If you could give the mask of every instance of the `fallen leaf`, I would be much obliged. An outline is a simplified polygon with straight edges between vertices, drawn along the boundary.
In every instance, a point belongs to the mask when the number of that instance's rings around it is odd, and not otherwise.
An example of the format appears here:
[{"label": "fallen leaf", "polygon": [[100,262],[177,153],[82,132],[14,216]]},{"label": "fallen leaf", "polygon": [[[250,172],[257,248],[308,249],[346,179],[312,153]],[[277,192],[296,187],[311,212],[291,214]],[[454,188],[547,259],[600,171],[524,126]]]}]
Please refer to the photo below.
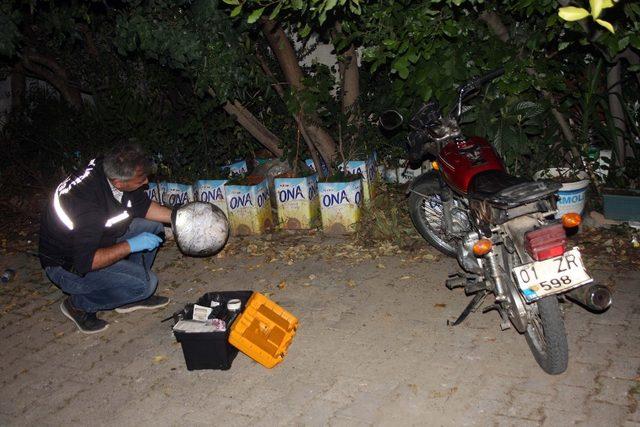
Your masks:
[{"label": "fallen leaf", "polygon": [[282,289],[286,288],[286,282],[287,281],[283,280],[277,285],[278,287],[278,288]]},{"label": "fallen leaf", "polygon": [[59,331],[61,332],[55,332],[54,334],[55,338],[62,338],[60,337],[64,336],[65,332],[63,331]]},{"label": "fallen leaf", "polygon": [[167,358],[167,356],[163,355],[158,355],[153,357],[153,363],[157,364],[162,362],[166,360]]},{"label": "fallen leaf", "polygon": [[442,308],[446,307],[446,304],[441,303],[438,303],[434,304],[434,307],[438,308]]},{"label": "fallen leaf", "polygon": [[311,280],[313,280],[317,277],[313,274],[311,274],[307,277]]},{"label": "fallen leaf", "polygon": [[404,280],[410,279],[413,277],[411,276],[406,275],[404,276],[403,276],[399,279]]},{"label": "fallen leaf", "polygon": [[385,269],[386,268],[384,264],[380,263],[378,265],[377,263],[377,268],[381,269]]},{"label": "fallen leaf", "polygon": [[355,287],[356,285],[355,281],[351,279],[347,282],[347,285],[350,287]]}]

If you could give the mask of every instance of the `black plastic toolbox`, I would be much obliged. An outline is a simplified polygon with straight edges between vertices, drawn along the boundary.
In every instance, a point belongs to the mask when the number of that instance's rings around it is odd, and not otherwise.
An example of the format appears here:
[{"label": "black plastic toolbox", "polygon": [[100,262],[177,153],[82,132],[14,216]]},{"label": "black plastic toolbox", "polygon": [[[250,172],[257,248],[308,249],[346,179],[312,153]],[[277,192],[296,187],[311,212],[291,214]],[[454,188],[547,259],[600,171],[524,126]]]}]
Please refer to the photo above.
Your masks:
[{"label": "black plastic toolbox", "polygon": [[[229,344],[228,339],[230,331],[228,326],[225,332],[214,332],[192,333],[177,331],[173,331],[176,338],[181,344],[186,364],[188,370],[215,369],[224,370],[228,370],[239,350]],[[203,295],[197,302],[198,305],[209,307],[212,299],[216,294],[221,296],[222,302],[225,306],[228,300],[233,299],[240,299],[242,303],[242,307],[241,311],[243,311],[247,302],[253,293],[252,291],[230,291],[224,292],[210,292]],[[193,312],[193,305],[191,304],[184,308],[183,315],[183,319],[191,319]]]}]

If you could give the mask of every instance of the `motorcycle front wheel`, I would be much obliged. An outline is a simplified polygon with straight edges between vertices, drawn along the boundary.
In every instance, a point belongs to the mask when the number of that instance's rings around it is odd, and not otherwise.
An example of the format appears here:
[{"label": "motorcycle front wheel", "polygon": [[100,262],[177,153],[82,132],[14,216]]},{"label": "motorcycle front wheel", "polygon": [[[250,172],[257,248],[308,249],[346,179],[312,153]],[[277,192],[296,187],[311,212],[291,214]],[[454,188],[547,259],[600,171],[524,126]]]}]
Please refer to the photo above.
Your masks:
[{"label": "motorcycle front wheel", "polygon": [[550,296],[540,300],[535,303],[537,312],[532,316],[525,334],[526,340],[535,359],[541,368],[549,374],[554,375],[563,373],[567,369],[568,363],[568,346],[566,332],[558,301],[556,296]]},{"label": "motorcycle front wheel", "polygon": [[[541,299],[526,308],[530,311],[528,325],[524,334],[528,345],[538,365],[547,373],[552,375],[561,374],[568,368],[568,346],[566,332],[562,315],[557,297],[553,295]],[[517,264],[517,254],[504,251],[503,258],[506,269],[506,275],[510,281],[510,285],[517,289],[510,272]]]},{"label": "motorcycle front wheel", "polygon": [[441,198],[438,192],[437,182],[423,182],[416,185],[412,190],[408,199],[410,216],[415,227],[420,234],[428,243],[447,256],[455,256],[456,254],[453,240],[447,237],[443,215],[443,206]]}]

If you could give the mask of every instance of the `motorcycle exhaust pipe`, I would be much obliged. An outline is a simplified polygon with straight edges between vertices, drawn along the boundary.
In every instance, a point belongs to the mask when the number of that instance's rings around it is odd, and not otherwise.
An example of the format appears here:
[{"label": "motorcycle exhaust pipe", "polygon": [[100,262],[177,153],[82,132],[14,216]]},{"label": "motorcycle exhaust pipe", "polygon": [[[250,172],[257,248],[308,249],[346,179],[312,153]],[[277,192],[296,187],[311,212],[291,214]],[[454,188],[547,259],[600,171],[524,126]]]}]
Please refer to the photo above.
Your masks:
[{"label": "motorcycle exhaust pipe", "polygon": [[579,287],[565,294],[567,298],[596,312],[602,312],[609,308],[612,302],[612,296],[610,291],[606,286],[598,285],[588,285]]}]

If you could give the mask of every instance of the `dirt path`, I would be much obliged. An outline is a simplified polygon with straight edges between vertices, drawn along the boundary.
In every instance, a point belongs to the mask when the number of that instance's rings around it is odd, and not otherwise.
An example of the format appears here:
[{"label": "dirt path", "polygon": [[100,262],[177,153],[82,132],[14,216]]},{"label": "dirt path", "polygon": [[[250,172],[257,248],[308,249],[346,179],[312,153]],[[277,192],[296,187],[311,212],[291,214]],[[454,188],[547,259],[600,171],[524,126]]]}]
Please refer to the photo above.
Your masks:
[{"label": "dirt path", "polygon": [[[160,291],[174,300],[166,310],[120,315],[114,312],[102,314],[112,324],[106,332],[93,336],[80,335],[58,309],[63,295],[43,278],[35,259],[18,253],[5,255],[2,262],[17,267],[20,273],[12,283],[0,285],[0,382],[1,386],[0,425],[66,424],[129,425],[473,425],[640,425],[637,399],[640,394],[640,274],[637,270],[593,270],[594,277],[615,285],[614,307],[603,315],[593,315],[571,304],[566,311],[571,357],[567,373],[549,377],[536,366],[523,337],[513,330],[500,331],[497,313],[473,314],[462,326],[451,328],[445,321],[456,318],[468,301],[461,291],[447,291],[442,282],[457,265],[426,247],[410,253],[389,245],[363,244],[363,249],[346,240],[324,238],[318,235],[279,235],[273,239],[233,240],[222,257],[207,259],[183,258],[172,244],[162,249],[154,269],[160,277]],[[269,371],[240,353],[229,371],[186,371],[180,345],[176,343],[168,324],[159,320],[208,291],[244,289],[261,291],[299,317],[301,326],[283,363]]]}]

